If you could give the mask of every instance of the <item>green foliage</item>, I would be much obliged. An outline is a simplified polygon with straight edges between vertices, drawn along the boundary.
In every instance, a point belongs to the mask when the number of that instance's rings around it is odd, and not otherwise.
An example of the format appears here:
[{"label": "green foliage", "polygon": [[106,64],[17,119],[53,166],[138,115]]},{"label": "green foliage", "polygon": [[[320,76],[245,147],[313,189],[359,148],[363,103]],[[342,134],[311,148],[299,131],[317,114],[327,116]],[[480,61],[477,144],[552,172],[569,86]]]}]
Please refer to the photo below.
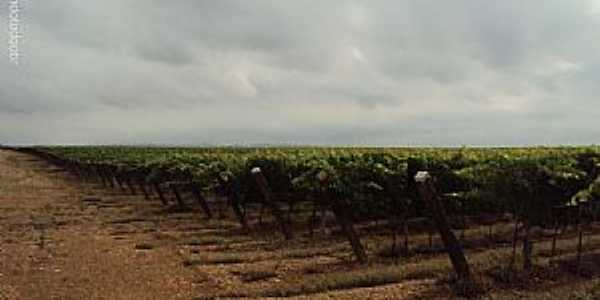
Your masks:
[{"label": "green foliage", "polygon": [[[207,191],[218,191],[231,186],[241,195],[242,201],[253,202],[261,197],[250,170],[256,167],[260,168],[273,192],[283,201],[322,201],[327,198],[331,201],[344,201],[352,207],[355,219],[366,219],[396,216],[408,210],[426,216],[426,207],[418,200],[413,178],[417,171],[426,170],[432,174],[441,193],[448,194],[447,201],[450,211],[461,211],[472,214],[512,212],[534,223],[545,223],[552,207],[571,204],[584,199],[598,199],[600,195],[600,181],[594,181],[598,175],[600,152],[599,147],[529,148],[463,148],[457,149],[447,148],[188,148],[100,146],[96,147],[49,147],[37,149],[64,159],[68,163],[97,168],[109,168],[118,174],[141,177],[148,182],[168,182],[175,181],[192,183]],[[322,197],[326,192],[330,197]]]}]

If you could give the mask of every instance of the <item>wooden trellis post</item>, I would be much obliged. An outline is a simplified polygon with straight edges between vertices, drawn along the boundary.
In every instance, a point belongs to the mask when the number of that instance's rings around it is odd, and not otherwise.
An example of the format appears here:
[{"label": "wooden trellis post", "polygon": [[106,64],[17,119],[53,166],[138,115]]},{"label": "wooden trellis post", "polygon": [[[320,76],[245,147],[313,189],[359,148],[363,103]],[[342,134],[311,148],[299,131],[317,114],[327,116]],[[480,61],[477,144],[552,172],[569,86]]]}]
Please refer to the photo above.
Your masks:
[{"label": "wooden trellis post", "polygon": [[463,280],[471,281],[471,275],[468,263],[465,257],[461,246],[451,229],[444,207],[441,202],[439,196],[433,183],[433,179],[428,172],[420,171],[415,176],[415,180],[417,184],[417,189],[419,194],[431,210],[431,216],[439,232],[441,238],[445,246],[454,269],[458,277]]},{"label": "wooden trellis post", "polygon": [[200,206],[204,212],[207,216],[208,220],[212,218],[212,213],[210,209],[206,200],[202,194],[200,190],[196,185],[192,183],[190,188],[193,195],[196,199],[200,205]]},{"label": "wooden trellis post", "polygon": [[256,167],[251,170],[251,172],[263,196],[263,204],[269,208],[279,225],[284,237],[288,240],[293,238],[293,234],[288,224],[285,219],[281,210],[275,202],[273,198],[272,192],[269,185],[260,168]]},{"label": "wooden trellis post", "polygon": [[227,201],[229,205],[238,219],[243,230],[248,230],[249,226],[241,207],[240,198],[240,194],[234,185],[230,180],[229,176],[225,175],[219,177],[219,183],[223,188],[227,197]]},{"label": "wooden trellis post", "polygon": [[128,187],[132,195],[136,195],[136,191],[134,186],[130,178],[128,176],[130,175],[125,175],[127,176],[124,181],[125,183]]},{"label": "wooden trellis post", "polygon": [[168,202],[165,197],[160,187],[160,184],[158,182],[154,182],[153,184],[156,192],[158,194],[159,198],[161,201],[163,205],[168,205]]},{"label": "wooden trellis post", "polygon": [[138,185],[143,194],[145,199],[150,199],[150,196],[142,179],[139,179],[138,181]]},{"label": "wooden trellis post", "polygon": [[180,192],[177,185],[179,183],[169,183],[169,186],[171,190],[175,196],[177,202],[179,207],[186,207],[185,202],[184,202]]},{"label": "wooden trellis post", "polygon": [[320,176],[317,176],[321,186],[320,188],[322,192],[321,195],[324,199],[324,202],[330,205],[333,213],[334,213],[336,220],[341,229],[343,234],[346,236],[359,263],[363,264],[367,262],[368,257],[359,237],[354,228],[348,205],[341,199],[333,199],[329,193],[324,188],[325,183],[328,178],[324,175]]}]

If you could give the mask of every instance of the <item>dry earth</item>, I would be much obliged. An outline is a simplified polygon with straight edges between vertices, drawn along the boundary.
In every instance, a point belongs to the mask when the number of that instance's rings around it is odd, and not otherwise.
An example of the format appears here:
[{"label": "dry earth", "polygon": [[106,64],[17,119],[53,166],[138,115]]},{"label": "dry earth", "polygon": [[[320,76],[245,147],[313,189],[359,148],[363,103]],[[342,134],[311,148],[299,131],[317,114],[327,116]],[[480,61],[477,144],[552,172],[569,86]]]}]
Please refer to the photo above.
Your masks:
[{"label": "dry earth", "polygon": [[[0,151],[0,299],[190,299],[244,291],[249,295],[266,285],[283,283],[304,268],[320,264],[334,268],[345,261],[350,253],[327,253],[325,245],[322,255],[311,256],[311,251],[301,241],[296,245],[283,245],[276,236],[251,237],[238,233],[236,224],[226,219],[207,222],[199,211],[175,212],[166,208],[156,199],[145,200],[142,195],[127,195],[121,191],[105,188],[97,183],[85,183],[64,171],[28,155],[7,151]],[[408,281],[404,283],[375,288],[355,289],[319,295],[299,296],[303,299],[324,299],[334,297],[342,299],[380,297],[398,299],[419,289],[421,283]],[[343,247],[343,241],[324,241],[328,247]]]},{"label": "dry earth", "polygon": [[[291,241],[284,241],[274,229],[265,229],[254,223],[250,233],[241,232],[238,225],[218,200],[211,203],[214,210],[220,209],[215,219],[207,220],[197,208],[182,210],[174,206],[164,206],[154,195],[149,199],[116,188],[112,189],[95,182],[85,182],[66,172],[34,157],[11,151],[0,151],[0,300],[11,299],[184,299],[263,298],[281,296],[298,299],[454,299],[448,280],[451,273],[447,257],[443,252],[418,252],[394,264],[396,260],[384,254],[390,242],[389,235],[369,228],[360,228],[371,262],[365,266],[354,264],[348,244],[338,235],[329,233],[310,236],[304,231]],[[600,293],[600,255],[592,256],[586,264],[590,272],[588,277],[574,276],[567,272],[557,272],[551,263],[560,257],[572,257],[576,247],[576,233],[566,234],[558,244],[559,257],[548,258],[550,242],[542,237],[536,247],[536,271],[525,279],[518,278],[507,284],[502,282],[503,271],[489,272],[504,264],[512,248],[504,242],[512,227],[498,224],[494,247],[486,247],[486,228],[477,226],[466,230],[467,256],[487,292],[479,297],[487,299],[594,299],[588,291],[596,287]],[[586,237],[586,246],[590,255],[600,246],[600,227]],[[411,234],[413,249],[428,248],[428,234]],[[433,246],[439,248],[439,241],[433,239]],[[193,203],[189,195],[184,195],[189,203]]]}]

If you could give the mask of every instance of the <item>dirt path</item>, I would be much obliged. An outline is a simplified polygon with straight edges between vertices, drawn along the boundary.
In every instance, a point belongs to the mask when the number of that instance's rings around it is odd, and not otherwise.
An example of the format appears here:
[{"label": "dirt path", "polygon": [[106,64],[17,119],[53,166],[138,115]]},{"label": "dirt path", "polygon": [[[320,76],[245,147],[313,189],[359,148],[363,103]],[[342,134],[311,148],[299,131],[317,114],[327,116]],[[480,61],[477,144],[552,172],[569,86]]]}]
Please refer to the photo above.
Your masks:
[{"label": "dirt path", "polygon": [[82,184],[68,174],[32,157],[8,151],[0,151],[0,298],[17,299],[189,299],[200,291],[194,282],[200,277],[194,269],[183,267],[182,250],[177,241],[177,229],[193,224],[194,216],[188,213],[168,221],[163,215],[152,213],[160,210],[158,203],[145,200],[141,197],[118,195],[90,184]]}]

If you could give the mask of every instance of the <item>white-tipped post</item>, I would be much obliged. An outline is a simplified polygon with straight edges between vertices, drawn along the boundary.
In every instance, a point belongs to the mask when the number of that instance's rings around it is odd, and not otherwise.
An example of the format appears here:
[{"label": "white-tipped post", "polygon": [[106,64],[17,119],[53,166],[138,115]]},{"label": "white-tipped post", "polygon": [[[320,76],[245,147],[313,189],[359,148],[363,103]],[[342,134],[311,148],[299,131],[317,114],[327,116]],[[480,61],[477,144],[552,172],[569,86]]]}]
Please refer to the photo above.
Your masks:
[{"label": "white-tipped post", "polygon": [[423,183],[431,179],[431,175],[426,171],[418,171],[414,178],[416,182],[421,183]]}]

